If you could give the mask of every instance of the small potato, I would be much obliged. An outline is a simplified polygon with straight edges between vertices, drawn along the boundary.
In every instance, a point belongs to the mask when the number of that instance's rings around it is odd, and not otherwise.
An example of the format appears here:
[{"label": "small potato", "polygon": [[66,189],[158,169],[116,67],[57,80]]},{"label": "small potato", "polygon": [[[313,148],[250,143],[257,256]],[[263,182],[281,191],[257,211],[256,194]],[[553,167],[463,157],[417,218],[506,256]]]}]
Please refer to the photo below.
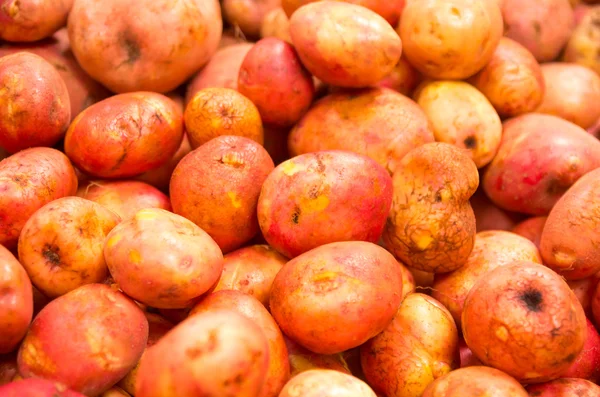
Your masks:
[{"label": "small potato", "polygon": [[513,233],[520,235],[528,239],[534,243],[539,250],[540,243],[543,230],[547,217],[543,216],[537,217],[532,217],[525,220],[516,225],[512,230]]},{"label": "small potato", "polygon": [[326,244],[305,253],[288,262],[277,275],[273,284],[270,301],[271,313],[284,333],[303,346],[316,353],[325,354],[334,354],[360,345],[381,332],[390,322],[402,300],[402,272],[395,258],[381,247],[367,242],[352,241]]},{"label": "small potato", "polygon": [[505,211],[494,204],[487,196],[480,185],[475,193],[469,200],[474,212],[476,220],[476,231],[479,232],[490,230],[503,230],[510,231],[523,217],[521,214]]},{"label": "small potato", "polygon": [[427,143],[434,142],[434,138],[430,123],[422,109],[412,100],[390,89],[382,88],[372,88],[363,90],[334,93],[316,102],[290,133],[288,142],[291,156],[326,150],[345,150],[368,156],[393,173],[401,159],[412,149]]},{"label": "small potato", "polygon": [[600,335],[591,321],[586,318],[587,330],[587,335],[583,349],[571,366],[566,372],[561,375],[564,378],[579,378],[588,380],[597,384],[600,379]]},{"label": "small potato", "polygon": [[[19,373],[25,378],[40,377],[57,381],[74,390],[87,395],[97,395],[108,389],[127,374],[135,365],[143,353],[148,338],[148,323],[143,313],[134,302],[121,293],[103,284],[88,284],[70,292],[52,301],[36,316],[20,348],[18,356]],[[69,336],[68,343],[65,343],[65,335]]]},{"label": "small potato", "polygon": [[104,248],[104,256],[112,277],[125,293],[140,302],[156,308],[182,308],[189,307],[195,299],[209,290],[217,281],[223,269],[223,256],[218,246],[207,233],[190,221],[180,216],[161,209],[154,208],[140,210],[134,217],[121,223],[107,236]]},{"label": "small potato", "polygon": [[137,176],[133,179],[147,183],[163,191],[168,193],[169,185],[172,174],[179,161],[188,154],[192,149],[187,134],[184,133],[182,142],[180,146],[172,157],[166,162],[160,166]]},{"label": "small potato", "polygon": [[183,321],[144,354],[138,374],[135,393],[135,397],[203,397],[211,395],[217,396],[256,397],[262,388],[267,372],[269,355],[267,339],[260,327],[251,320],[236,312],[228,310],[215,310],[195,315]]},{"label": "small potato", "polygon": [[408,62],[403,55],[390,74],[377,83],[376,86],[381,87],[389,88],[407,96],[412,96],[413,92],[421,82],[422,78],[421,74]]},{"label": "small potato", "polygon": [[404,48],[404,53],[410,63],[426,76],[437,79],[462,79],[472,76],[484,67],[492,58],[501,37],[503,28],[501,10],[495,2],[475,0],[423,0],[419,1],[408,1],[403,11],[398,29]]},{"label": "small potato", "polygon": [[3,397],[85,397],[84,395],[69,389],[60,383],[44,379],[31,378],[29,379],[20,380],[0,386],[0,395]]},{"label": "small potato", "polygon": [[480,397],[484,396],[489,397],[531,397],[519,382],[510,376],[503,372],[493,368],[482,366],[473,366],[463,369],[459,369],[439,378],[430,384],[421,397]]},{"label": "small potato", "polygon": [[526,388],[530,397],[570,397],[574,396],[581,397],[595,397],[600,396],[600,387],[592,382],[583,379],[571,378],[563,378],[537,385],[531,385]]},{"label": "small potato", "polygon": [[[351,3],[365,7],[377,13],[388,21],[390,25],[395,26],[397,25],[399,19],[405,4],[405,0],[340,0],[347,3]],[[297,9],[306,4],[313,2],[319,1],[321,0],[281,0],[282,6],[288,17],[292,15]]]},{"label": "small potato", "polygon": [[245,36],[251,38],[255,38],[259,37],[262,23],[268,13],[272,10],[280,6],[282,0],[222,0],[223,17],[230,25],[237,26]]},{"label": "small potato", "polygon": [[3,40],[17,42],[34,42],[46,38],[50,36],[66,24],[68,15],[75,0],[2,0],[0,3],[0,39]]},{"label": "small potato", "polygon": [[435,299],[420,293],[412,293],[404,299],[392,321],[382,332],[361,347],[361,363],[368,383],[377,391],[388,397],[420,397],[427,386],[436,379],[448,373],[458,365],[458,330],[449,312]]},{"label": "small potato", "polygon": [[598,55],[600,52],[600,6],[589,7],[589,10],[582,19],[573,32],[566,46],[563,57],[564,61],[576,63],[588,67],[600,75],[600,59]]},{"label": "small potato", "polygon": [[376,397],[374,391],[364,382],[356,377],[332,370],[322,369],[314,369],[305,371],[291,379],[285,386],[278,397],[294,397],[298,396],[307,397]]},{"label": "small potato", "polygon": [[162,165],[172,157],[179,147],[183,138],[183,124],[182,115],[176,103],[164,95],[148,92],[138,92],[114,96],[97,103],[84,110],[71,124],[65,138],[65,152],[77,167],[92,176],[103,178],[124,178],[137,175]]},{"label": "small potato", "polygon": [[433,81],[422,84],[417,90],[415,100],[424,110],[432,125],[434,136],[437,142],[445,142],[466,150],[478,168],[482,168],[492,160],[500,144],[502,132],[502,127],[500,118],[486,97],[475,88],[466,82],[450,81]]},{"label": "small potato", "polygon": [[305,5],[290,16],[290,36],[302,62],[313,75],[327,84],[343,87],[365,87],[377,83],[391,72],[399,60],[402,52],[402,42],[390,24],[373,11],[358,5],[334,1],[322,1]]},{"label": "small potato", "polygon": [[289,29],[289,19],[284,10],[280,7],[276,7],[267,13],[264,18],[261,25],[260,34],[260,38],[274,37],[292,44]]},{"label": "small potato", "polygon": [[16,247],[21,230],[26,222],[33,213],[46,204],[61,197],[75,195],[78,184],[74,169],[69,160],[65,155],[57,150],[49,148],[33,148],[24,150],[4,159],[0,163],[0,225],[0,244],[10,249]]},{"label": "small potato", "polygon": [[318,354],[310,351],[304,348],[284,335],[284,338],[288,352],[288,356],[290,364],[291,378],[302,372],[314,369],[328,369],[338,371],[352,376],[352,374],[344,358],[343,353],[338,353],[331,355]]},{"label": "small potato", "polygon": [[501,117],[512,117],[534,111],[542,102],[545,92],[545,83],[539,63],[530,51],[518,42],[503,36],[498,44],[490,60],[484,68],[469,80],[473,85],[487,97]]},{"label": "small potato", "polygon": [[27,52],[22,52],[0,58],[0,113],[0,146],[12,153],[31,147],[44,146],[53,146],[63,137],[68,128],[71,117],[69,94],[65,83],[56,69],[40,56]]},{"label": "small potato", "polygon": [[396,170],[393,179],[394,196],[391,211],[383,235],[384,244],[397,258],[410,267],[428,272],[441,273],[453,271],[464,265],[473,248],[476,230],[475,216],[468,200],[477,189],[479,181],[476,166],[464,151],[445,143],[429,143],[413,150],[403,158]]},{"label": "small potato", "polygon": [[537,113],[551,114],[562,118],[576,124],[585,129],[591,127],[600,117],[600,75],[587,67],[571,63],[544,63],[541,68],[545,81],[546,90],[543,101],[536,111]]}]

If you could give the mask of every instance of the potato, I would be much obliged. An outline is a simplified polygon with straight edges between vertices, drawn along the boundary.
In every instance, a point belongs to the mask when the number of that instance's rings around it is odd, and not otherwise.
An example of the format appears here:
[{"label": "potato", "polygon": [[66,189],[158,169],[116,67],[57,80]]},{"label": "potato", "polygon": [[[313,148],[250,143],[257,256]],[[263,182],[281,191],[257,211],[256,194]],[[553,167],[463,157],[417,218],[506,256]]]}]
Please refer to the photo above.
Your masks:
[{"label": "potato", "polygon": [[325,354],[334,354],[360,345],[381,332],[390,322],[402,299],[402,272],[393,256],[382,248],[369,242],[351,241],[326,244],[305,253],[288,262],[277,275],[273,284],[270,300],[271,313],[284,333],[304,347],[316,353]]},{"label": "potato", "polygon": [[[273,169],[274,165],[266,150],[257,143],[245,137],[233,136],[220,136],[206,143],[183,158],[174,170],[170,184],[171,201],[174,212],[185,217],[198,225],[214,239],[224,253],[237,249],[257,234],[259,230],[256,209],[262,183]],[[220,181],[216,185],[213,181]]]},{"label": "potato", "polygon": [[290,36],[302,62],[313,75],[327,84],[344,87],[365,87],[377,83],[391,72],[399,60],[402,52],[402,42],[389,23],[376,13],[362,6],[334,1],[323,1],[308,4],[298,9],[290,18]]},{"label": "potato", "polygon": [[70,10],[75,0],[3,0],[0,4],[0,39],[3,40],[17,42],[34,42],[48,37],[65,25]]},{"label": "potato", "polygon": [[480,185],[475,193],[469,200],[474,212],[476,220],[476,231],[480,232],[488,230],[505,230],[509,231],[524,217],[521,214],[505,211],[494,204],[487,196]]},{"label": "potato", "polygon": [[570,378],[562,378],[553,381],[538,385],[531,385],[526,388],[530,396],[535,397],[568,397],[572,396],[585,397],[595,397],[600,395],[600,387],[593,383],[584,379]]},{"label": "potato", "polygon": [[133,179],[147,183],[159,189],[164,192],[168,192],[169,185],[172,173],[180,160],[192,150],[187,134],[184,133],[181,144],[173,156],[166,162],[160,166],[137,176]]},{"label": "potato", "polygon": [[502,14],[504,22],[504,35],[520,43],[532,53],[539,62],[547,62],[556,59],[562,49],[566,44],[574,28],[574,22],[573,11],[568,0],[537,0],[524,2],[520,0],[504,0],[502,7]]},{"label": "potato", "polygon": [[257,299],[243,292],[230,290],[226,290],[215,292],[210,294],[194,307],[190,313],[191,316],[216,310],[230,310],[246,317],[251,320],[260,327],[267,339],[268,344],[269,356],[268,367],[265,382],[258,397],[277,397],[290,376],[290,366],[287,349],[282,333],[274,319],[264,306]]},{"label": "potato", "polygon": [[101,4],[91,0],[76,0],[68,18],[68,31],[72,50],[78,62],[88,74],[114,92],[121,93],[135,91],[151,91],[164,93],[172,90],[188,79],[204,65],[216,51],[222,32],[222,22],[218,0],[196,0],[173,3],[168,0],[139,0],[134,3],[118,0],[103,1]]},{"label": "potato", "polygon": [[460,368],[470,367],[475,366],[481,366],[483,365],[480,360],[475,357],[473,353],[469,348],[463,338],[461,337],[459,341]]},{"label": "potato", "polygon": [[539,63],[530,51],[518,42],[502,36],[489,62],[475,75],[469,81],[488,98],[500,116],[505,117],[512,117],[534,111],[542,102],[545,92],[545,83]]},{"label": "potato", "polygon": [[390,324],[378,335],[361,347],[361,363],[368,383],[377,391],[388,397],[420,397],[429,383],[451,371],[458,365],[458,332],[450,313],[435,299],[420,293],[412,293],[405,298]]},{"label": "potato", "polygon": [[579,378],[588,380],[597,384],[600,379],[600,336],[592,322],[588,319],[586,319],[586,325],[587,335],[583,349],[571,366],[566,372],[561,375],[564,378]]},{"label": "potato", "polygon": [[535,245],[525,238],[506,231],[484,231],[476,234],[474,247],[464,266],[450,273],[436,275],[432,288],[431,296],[441,302],[451,313],[457,325],[461,327],[461,317],[466,299],[469,292],[484,275],[497,267],[511,264],[516,261],[527,261],[542,263],[541,257]]},{"label": "potato", "polygon": [[364,382],[356,377],[333,370],[321,369],[314,369],[303,372],[291,379],[285,386],[278,397],[293,397],[297,396],[310,397],[376,397],[376,395],[370,387]]},{"label": "potato", "polygon": [[131,397],[131,395],[122,389],[116,386],[115,386],[100,395],[100,397]]},{"label": "potato", "polygon": [[302,372],[314,369],[328,369],[338,371],[352,376],[352,374],[344,358],[343,353],[338,353],[331,355],[323,355],[312,352],[304,348],[284,335],[284,338],[288,352],[288,356],[290,364],[291,378]]},{"label": "potato", "polygon": [[0,211],[0,244],[10,249],[16,247],[21,230],[28,219],[35,211],[51,201],[66,196],[74,195],[77,189],[77,178],[73,168],[67,157],[57,150],[49,148],[33,148],[21,151],[5,159],[0,162]]},{"label": "potato", "polygon": [[16,352],[12,352],[12,353],[0,355],[0,386],[4,385],[13,381],[13,379],[18,373],[18,369],[16,361]]},{"label": "potato", "polygon": [[33,315],[33,302],[31,282],[29,276],[19,262],[8,249],[0,245],[0,291],[2,291],[2,295],[0,299],[0,332],[0,354],[5,354],[15,350],[27,331]]},{"label": "potato", "polygon": [[503,372],[493,368],[482,366],[472,366],[472,367],[456,370],[438,379],[429,385],[422,397],[478,397],[482,396],[491,397],[503,397],[507,396],[516,397],[529,397],[527,391],[515,379]]},{"label": "potato", "polygon": [[282,0],[223,0],[222,4],[223,18],[232,25],[240,29],[246,37],[255,38],[259,37],[260,33],[260,29],[264,19],[270,11],[280,6]]},{"label": "potato", "polygon": [[434,140],[432,129],[425,113],[414,101],[392,90],[384,88],[374,88],[362,90],[334,93],[316,102],[290,133],[288,142],[291,156],[324,150],[345,150],[368,156],[393,173],[401,159],[412,149]]},{"label": "potato", "polygon": [[528,239],[534,243],[538,249],[539,249],[542,232],[546,221],[547,217],[543,216],[537,217],[532,217],[525,220],[516,225],[512,230],[513,233],[520,235]]},{"label": "potato", "polygon": [[129,180],[125,181],[104,181],[100,180],[90,182],[86,185],[79,187],[77,194],[78,196],[102,205],[120,216],[121,220],[126,220],[131,218],[140,210],[148,208],[159,208],[170,211],[171,207],[169,199],[166,195],[156,188],[143,182]]},{"label": "potato", "polygon": [[500,144],[502,129],[500,117],[485,96],[475,88],[466,82],[450,81],[433,81],[422,84],[417,90],[415,97],[416,102],[422,107],[431,123],[436,141],[449,143],[467,151],[478,168],[482,168],[492,160]]},{"label": "potato", "polygon": [[469,200],[478,187],[479,180],[476,166],[464,151],[445,143],[429,143],[413,150],[403,158],[396,170],[393,180],[394,198],[388,221],[383,234],[383,240],[386,247],[407,266],[428,272],[441,273],[453,271],[464,265],[473,248],[476,229],[475,219]]},{"label": "potato", "polygon": [[267,373],[269,353],[267,339],[260,327],[251,320],[236,312],[228,310],[214,310],[192,316],[178,325],[145,353],[139,369],[135,393],[135,397],[201,397],[211,395],[245,397],[256,397],[260,391]]},{"label": "potato", "polygon": [[260,33],[260,38],[274,37],[292,44],[289,30],[289,19],[284,10],[280,7],[276,7],[265,14],[265,15],[261,24]]},{"label": "potato", "polygon": [[543,101],[535,112],[555,115],[576,124],[585,129],[590,128],[600,117],[600,75],[587,67],[571,63],[560,63],[556,62],[543,64],[541,68],[545,81],[546,91]]},{"label": "potato", "polygon": [[408,1],[404,9],[398,29],[404,48],[404,54],[410,63],[426,76],[437,79],[462,79],[472,76],[484,67],[491,59],[502,35],[502,16],[499,6],[491,1],[467,0],[424,0],[420,1]]},{"label": "potato", "polygon": [[107,237],[104,249],[104,255],[110,273],[121,289],[128,295],[140,302],[156,308],[182,308],[189,307],[195,299],[209,290],[218,280],[223,268],[223,257],[218,246],[207,233],[190,221],[180,216],[161,209],[152,208],[140,210],[133,218],[120,223]]},{"label": "potato", "polygon": [[232,27],[224,27],[223,31],[218,47],[219,50],[226,47],[244,43],[248,43],[246,39],[241,31],[238,27],[234,26]]},{"label": "potato", "polygon": [[[148,335],[148,323],[143,313],[134,302],[120,293],[103,284],[89,284],[78,288],[50,302],[35,318],[19,350],[18,357],[19,373],[25,378],[40,377],[57,381],[74,390],[84,394],[97,395],[108,389],[127,374],[135,365],[144,351]],[[69,343],[64,343],[65,334],[69,336]]]},{"label": "potato", "polygon": [[54,382],[50,380],[32,378],[30,379],[18,380],[0,387],[0,394],[4,397],[85,397],[84,395],[69,389],[58,382]]},{"label": "potato", "polygon": [[[368,8],[377,13],[388,21],[390,25],[395,26],[398,22],[400,16],[404,7],[405,1],[406,0],[340,0],[342,1],[362,6]],[[284,10],[288,17],[292,15],[297,9],[303,5],[320,0],[282,0],[281,2]]]},{"label": "potato", "polygon": [[377,83],[376,86],[381,87],[389,88],[407,96],[411,96],[423,78],[420,73],[408,62],[404,56],[402,56],[394,68],[391,73]]},{"label": "potato", "polygon": [[566,62],[573,62],[590,68],[600,75],[600,60],[597,55],[600,51],[600,6],[593,6],[586,14],[578,25],[574,30],[566,46],[563,57]]},{"label": "potato", "polygon": [[586,314],[586,316],[591,317],[591,305],[595,288],[600,280],[600,272],[591,276],[582,279],[574,280],[567,280],[567,283],[576,295],[584,310]]},{"label": "potato", "polygon": [[503,137],[498,153],[485,172],[482,184],[486,194],[495,204],[504,209],[534,215],[547,215],[558,200],[571,185],[586,173],[600,166],[600,142],[581,128],[574,124],[554,116],[535,113],[531,113],[511,119],[503,123]]},{"label": "potato", "polygon": [[124,178],[137,175],[162,165],[172,157],[179,147],[183,138],[183,128],[182,115],[175,102],[160,94],[147,92],[138,92],[112,96],[85,109],[71,124],[65,138],[65,152],[77,167],[92,176],[103,178]]},{"label": "potato", "polygon": [[538,383],[557,378],[569,368],[583,348],[586,337],[586,320],[584,312],[576,297],[562,278],[544,265],[526,261],[515,261],[511,264],[498,267],[486,273],[473,287],[466,298],[462,315],[462,330],[466,343],[476,356],[485,365],[500,369],[523,383]]},{"label": "potato", "polygon": [[31,147],[42,146],[53,146],[63,137],[69,125],[71,114],[69,96],[66,85],[54,67],[42,58],[32,53],[22,52],[0,58],[0,117],[3,121],[0,125],[0,146],[12,153]]},{"label": "potato", "polygon": [[297,156],[280,164],[265,180],[259,197],[257,211],[259,224],[263,235],[270,245],[285,256],[292,258],[325,244],[340,241],[368,241],[374,243],[378,241],[384,228],[392,200],[392,179],[384,168],[368,157],[345,151],[321,151]]}]

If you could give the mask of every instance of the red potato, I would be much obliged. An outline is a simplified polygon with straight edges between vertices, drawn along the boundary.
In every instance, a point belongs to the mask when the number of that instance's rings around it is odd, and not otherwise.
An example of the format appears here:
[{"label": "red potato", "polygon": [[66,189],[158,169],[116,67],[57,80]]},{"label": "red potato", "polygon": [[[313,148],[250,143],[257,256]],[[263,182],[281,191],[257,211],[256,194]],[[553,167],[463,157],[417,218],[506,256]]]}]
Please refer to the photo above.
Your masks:
[{"label": "red potato", "polygon": [[135,177],[135,179],[149,184],[159,189],[164,192],[168,192],[170,180],[173,172],[179,161],[189,153],[192,149],[187,134],[184,133],[182,142],[180,146],[172,157],[165,163],[158,167],[145,172]]},{"label": "red potato", "polygon": [[475,193],[469,200],[474,212],[476,220],[476,231],[479,232],[490,230],[504,230],[509,231],[522,219],[522,215],[504,210],[495,205],[486,195],[481,186],[478,189]]},{"label": "red potato", "polygon": [[590,317],[591,313],[591,304],[596,286],[597,286],[600,281],[600,273],[597,273],[592,276],[577,280],[567,280],[567,283],[576,295],[582,306],[587,316]]},{"label": "red potato", "polygon": [[118,0],[105,1],[100,3],[90,0],[77,0],[69,14],[68,25],[69,38],[74,55],[81,66],[88,74],[114,92],[120,93],[138,91],[169,92],[191,77],[196,71],[206,64],[217,49],[222,32],[222,20],[218,0],[196,0],[173,3],[167,0],[138,0],[133,8],[131,3]]},{"label": "red potato", "polygon": [[342,87],[366,87],[376,83],[388,75],[400,59],[402,51],[402,42],[390,24],[376,13],[362,6],[334,1],[321,1],[304,5],[290,16],[290,36],[302,62],[313,75],[325,83]]},{"label": "red potato", "polygon": [[530,397],[569,397],[573,396],[582,397],[596,397],[600,395],[600,387],[593,383],[584,379],[570,378],[563,378],[537,385],[531,385],[526,388]]},{"label": "red potato", "polygon": [[140,210],[134,216],[115,227],[107,237],[104,249],[104,255],[110,273],[121,289],[128,295],[140,302],[156,308],[185,308],[191,306],[196,298],[208,291],[218,280],[223,268],[223,256],[217,244],[207,233],[190,221],[180,216],[161,209],[152,208]]},{"label": "red potato", "polygon": [[33,315],[33,302],[31,282],[29,276],[16,258],[4,246],[0,246],[0,290],[2,293],[0,296],[0,328],[0,354],[5,354],[15,350],[27,331]]},{"label": "red potato", "polygon": [[[362,6],[368,8],[377,13],[388,21],[391,26],[396,26],[398,22],[406,1],[407,0],[340,0],[342,1]],[[320,0],[281,0],[282,6],[287,16],[291,16],[297,9],[306,4]]]},{"label": "red potato", "polygon": [[344,358],[343,353],[339,353],[331,355],[323,355],[312,352],[304,348],[284,335],[284,338],[288,352],[288,356],[290,365],[290,375],[293,377],[302,372],[313,369],[328,369],[338,371],[352,376],[352,374]]},{"label": "red potato", "polygon": [[70,10],[73,4],[74,0],[2,0],[0,3],[0,39],[3,40],[17,42],[34,42],[48,37],[65,25]]},{"label": "red potato", "polygon": [[360,345],[381,332],[390,322],[402,299],[402,272],[395,258],[381,247],[367,242],[352,241],[326,244],[305,253],[288,262],[277,275],[273,284],[270,301],[271,313],[284,333],[304,347],[316,353],[325,354],[334,354]]},{"label": "red potato", "polygon": [[[187,218],[204,230],[215,240],[224,253],[237,249],[257,234],[259,230],[256,209],[262,183],[273,169],[274,165],[266,150],[256,142],[244,137],[226,135],[215,138],[196,149],[183,158],[174,170],[170,184],[171,201],[174,212]],[[219,180],[219,184],[212,183]]]},{"label": "red potato", "polygon": [[148,92],[137,92],[113,96],[89,107],[81,113],[71,124],[65,138],[65,152],[77,167],[92,176],[102,178],[124,178],[134,176],[158,167],[167,162],[176,152],[183,138],[183,124],[182,115],[176,103],[164,95]]},{"label": "red potato", "polygon": [[16,352],[12,352],[14,353],[0,355],[0,386],[4,385],[13,381],[13,379],[18,373],[18,368],[16,360]]},{"label": "red potato", "polygon": [[86,284],[103,282],[108,276],[108,270],[102,253],[106,236],[122,220],[117,214],[97,203],[77,197],[65,197],[48,203],[33,214],[25,224],[20,236],[18,245],[19,259],[25,269],[31,276],[31,281],[46,297],[55,298]]},{"label": "red potato", "polygon": [[[135,365],[143,353],[148,338],[148,323],[143,313],[135,303],[121,293],[103,284],[88,284],[70,292],[50,302],[35,318],[20,348],[18,356],[19,373],[25,378],[39,377],[57,381],[76,391],[89,395],[97,395],[107,390],[127,374]],[[69,335],[69,343],[64,343],[64,335]]]},{"label": "red potato", "polygon": [[26,52],[0,57],[0,117],[3,121],[0,125],[0,146],[12,153],[31,147],[42,146],[53,146],[63,137],[69,125],[71,114],[69,95],[67,88],[60,75],[54,67],[40,56]]},{"label": "red potato", "polygon": [[422,397],[503,397],[507,396],[516,397],[530,397],[525,389],[515,379],[503,372],[493,368],[482,366],[474,366],[457,370],[437,379],[423,393]]},{"label": "red potato", "polygon": [[29,378],[31,379],[18,380],[0,387],[0,394],[4,397],[85,397],[84,395],[69,389],[60,383],[49,380],[43,379]]},{"label": "red potato", "polygon": [[422,75],[407,61],[405,57],[401,57],[400,59],[390,74],[389,74],[377,83],[376,86],[392,89],[406,96],[411,96],[419,84],[422,80]]},{"label": "red potato", "polygon": [[77,189],[77,178],[74,170],[68,158],[62,153],[57,150],[49,148],[32,148],[17,153],[5,159],[0,162],[0,221],[0,243],[10,249],[16,247],[21,230],[31,215],[40,208],[51,201],[67,196],[74,195]]},{"label": "red potato", "polygon": [[262,388],[267,373],[269,354],[267,339],[260,327],[251,320],[236,312],[227,310],[214,310],[192,316],[178,325],[153,346],[146,351],[142,360],[138,374],[135,393],[135,397],[202,397],[210,395],[245,397],[256,397]]},{"label": "red potato", "polygon": [[304,372],[292,378],[285,386],[278,397],[294,397],[298,396],[309,397],[376,397],[375,392],[364,382],[356,377],[333,370],[319,369],[304,371]]},{"label": "red potato", "polygon": [[547,218],[546,216],[540,216],[538,217],[532,217],[525,220],[517,224],[512,230],[513,233],[520,235],[528,239],[534,243],[539,250],[541,238],[544,226],[546,222]]},{"label": "red potato", "polygon": [[282,0],[223,0],[221,5],[223,12],[223,18],[232,25],[241,30],[245,37],[254,38],[259,37],[262,23],[268,13],[272,10],[280,6]]},{"label": "red potato", "polygon": [[569,369],[564,373],[561,376],[565,378],[579,378],[588,380],[597,384],[600,379],[600,335],[590,320],[586,320],[587,328],[587,335],[583,349]]},{"label": "red potato", "polygon": [[264,15],[260,30],[260,38],[274,37],[292,44],[289,29],[289,19],[284,10],[280,7],[276,7]]},{"label": "red potato", "polygon": [[587,12],[581,16],[581,21],[574,30],[566,46],[563,57],[566,62],[572,62],[588,67],[600,75],[600,60],[597,55],[600,50],[600,5],[590,6]]}]

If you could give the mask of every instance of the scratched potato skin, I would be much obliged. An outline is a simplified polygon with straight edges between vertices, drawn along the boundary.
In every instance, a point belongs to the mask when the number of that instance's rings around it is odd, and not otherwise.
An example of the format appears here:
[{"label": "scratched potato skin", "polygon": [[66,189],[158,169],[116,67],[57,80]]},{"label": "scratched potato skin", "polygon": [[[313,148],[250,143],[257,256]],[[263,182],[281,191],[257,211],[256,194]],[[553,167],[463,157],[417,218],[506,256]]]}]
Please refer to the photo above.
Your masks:
[{"label": "scratched potato skin", "polygon": [[351,375],[345,374],[337,371],[324,369],[313,369],[304,372],[292,378],[284,387],[279,397],[295,397],[297,396],[308,397],[376,397],[375,393],[367,383]]},{"label": "scratched potato skin", "polygon": [[439,378],[428,386],[421,397],[478,397],[482,396],[491,397],[503,397],[507,396],[516,397],[531,397],[520,383],[515,379],[507,374],[497,369],[483,366],[472,366],[465,368],[459,369]]},{"label": "scratched potato skin", "polygon": [[[86,395],[97,395],[107,390],[127,374],[135,365],[143,353],[148,337],[148,323],[141,309],[131,300],[121,293],[103,284],[88,284],[70,292],[50,302],[35,318],[19,350],[18,359],[19,372],[23,378],[39,377],[60,382],[72,389]],[[67,344],[65,340],[65,334],[69,336]]]},{"label": "scratched potato skin", "polygon": [[5,385],[0,386],[0,394],[4,397],[86,397],[82,394],[74,391],[57,382],[44,379],[30,378],[28,379],[21,379]]},{"label": "scratched potato skin", "polygon": [[34,42],[48,37],[65,25],[70,10],[73,4],[74,0],[2,0],[0,3],[0,34],[0,40],[19,42]]}]

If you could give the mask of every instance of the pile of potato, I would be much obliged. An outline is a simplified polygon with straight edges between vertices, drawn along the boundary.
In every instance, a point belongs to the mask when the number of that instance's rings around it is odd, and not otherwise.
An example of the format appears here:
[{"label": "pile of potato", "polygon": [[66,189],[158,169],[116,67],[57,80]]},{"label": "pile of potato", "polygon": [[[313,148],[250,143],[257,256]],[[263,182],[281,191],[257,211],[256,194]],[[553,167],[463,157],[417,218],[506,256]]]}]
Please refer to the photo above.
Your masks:
[{"label": "pile of potato", "polygon": [[600,0],[0,0],[0,397],[600,397]]}]

